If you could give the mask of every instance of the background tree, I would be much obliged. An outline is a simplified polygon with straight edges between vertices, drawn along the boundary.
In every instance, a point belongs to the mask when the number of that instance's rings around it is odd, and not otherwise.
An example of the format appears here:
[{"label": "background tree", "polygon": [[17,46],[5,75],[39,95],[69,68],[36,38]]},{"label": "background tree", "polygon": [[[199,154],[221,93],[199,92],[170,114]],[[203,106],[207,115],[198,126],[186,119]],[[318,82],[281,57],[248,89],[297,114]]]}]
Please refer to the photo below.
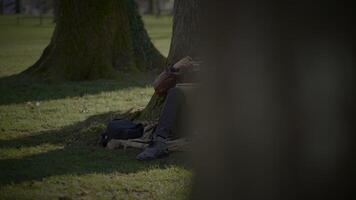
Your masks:
[{"label": "background tree", "polygon": [[146,14],[152,14],[154,9],[153,0],[147,0],[148,3],[146,4],[148,4]]},{"label": "background tree", "polygon": [[3,13],[3,0],[0,0],[0,15],[4,14]]},{"label": "background tree", "polygon": [[161,15],[161,1],[159,0],[154,0],[154,9],[156,17],[162,16]]},{"label": "background tree", "polygon": [[16,14],[20,14],[21,12],[21,4],[20,0],[16,0],[15,3],[15,10]]},{"label": "background tree", "polygon": [[138,13],[136,3],[132,0],[108,0],[104,1],[90,0],[62,0],[57,2],[58,10],[56,18],[56,26],[50,43],[44,51],[39,60],[23,73],[28,75],[45,79],[88,80],[111,77],[116,70],[125,71],[134,71],[150,69],[163,66],[164,62],[164,58],[152,44],[146,31],[142,20]]},{"label": "background tree", "polygon": [[[198,51],[200,34],[199,33],[199,23],[200,11],[199,7],[200,5],[199,0],[174,0],[173,17],[173,32],[170,49],[166,64],[166,68],[172,65],[182,58],[186,56],[190,56],[196,59],[200,59],[197,53]],[[154,94],[150,101],[146,107],[140,115],[139,119],[155,119],[159,117],[160,111],[165,98],[166,97],[160,97]]]}]

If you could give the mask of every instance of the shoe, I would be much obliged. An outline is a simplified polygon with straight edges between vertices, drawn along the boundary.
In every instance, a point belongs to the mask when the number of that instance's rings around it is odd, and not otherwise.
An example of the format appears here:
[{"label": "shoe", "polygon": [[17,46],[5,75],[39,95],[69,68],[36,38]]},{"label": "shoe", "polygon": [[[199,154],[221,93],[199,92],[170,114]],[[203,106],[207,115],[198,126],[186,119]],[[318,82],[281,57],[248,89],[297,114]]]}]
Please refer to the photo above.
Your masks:
[{"label": "shoe", "polygon": [[136,159],[142,161],[152,160],[161,158],[167,156],[168,156],[168,147],[166,143],[164,142],[158,141],[154,141],[145,149],[139,154],[137,155]]}]

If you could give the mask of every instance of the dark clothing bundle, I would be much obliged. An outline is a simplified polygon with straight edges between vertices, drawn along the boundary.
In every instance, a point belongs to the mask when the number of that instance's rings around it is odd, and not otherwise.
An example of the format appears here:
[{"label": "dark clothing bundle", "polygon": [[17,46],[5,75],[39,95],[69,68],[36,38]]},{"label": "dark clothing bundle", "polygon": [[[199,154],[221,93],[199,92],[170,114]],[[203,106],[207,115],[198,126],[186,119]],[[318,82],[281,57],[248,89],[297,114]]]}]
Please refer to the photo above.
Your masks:
[{"label": "dark clothing bundle", "polygon": [[101,136],[101,144],[105,147],[106,147],[109,141],[113,139],[119,139],[123,140],[132,139],[138,138],[142,136],[144,128],[142,124],[137,124],[129,120],[125,119],[115,119],[110,122],[109,123],[106,130]]}]

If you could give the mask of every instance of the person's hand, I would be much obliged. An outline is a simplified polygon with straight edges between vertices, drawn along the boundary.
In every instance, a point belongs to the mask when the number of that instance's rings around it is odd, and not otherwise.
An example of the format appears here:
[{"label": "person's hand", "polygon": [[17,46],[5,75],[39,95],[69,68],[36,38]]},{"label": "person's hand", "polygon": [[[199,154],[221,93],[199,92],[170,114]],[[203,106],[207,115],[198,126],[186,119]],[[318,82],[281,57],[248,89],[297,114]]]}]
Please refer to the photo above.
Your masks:
[{"label": "person's hand", "polygon": [[173,65],[173,68],[178,69],[176,70],[189,68],[193,67],[193,61],[192,63],[193,59],[190,57],[188,56],[184,58],[179,61]]}]

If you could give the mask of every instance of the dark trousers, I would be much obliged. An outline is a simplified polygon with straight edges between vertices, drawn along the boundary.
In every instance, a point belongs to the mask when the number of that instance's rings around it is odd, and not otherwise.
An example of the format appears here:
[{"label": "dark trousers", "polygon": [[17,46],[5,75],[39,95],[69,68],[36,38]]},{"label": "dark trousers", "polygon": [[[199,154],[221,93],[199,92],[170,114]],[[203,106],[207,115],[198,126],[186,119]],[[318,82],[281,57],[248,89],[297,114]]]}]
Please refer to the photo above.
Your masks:
[{"label": "dark trousers", "polygon": [[181,120],[182,108],[185,106],[186,102],[186,97],[184,93],[181,89],[175,87],[170,89],[169,90],[163,106],[158,124],[158,125],[154,134],[154,140],[165,139],[166,139],[171,136],[172,130],[172,129],[177,126]]}]

